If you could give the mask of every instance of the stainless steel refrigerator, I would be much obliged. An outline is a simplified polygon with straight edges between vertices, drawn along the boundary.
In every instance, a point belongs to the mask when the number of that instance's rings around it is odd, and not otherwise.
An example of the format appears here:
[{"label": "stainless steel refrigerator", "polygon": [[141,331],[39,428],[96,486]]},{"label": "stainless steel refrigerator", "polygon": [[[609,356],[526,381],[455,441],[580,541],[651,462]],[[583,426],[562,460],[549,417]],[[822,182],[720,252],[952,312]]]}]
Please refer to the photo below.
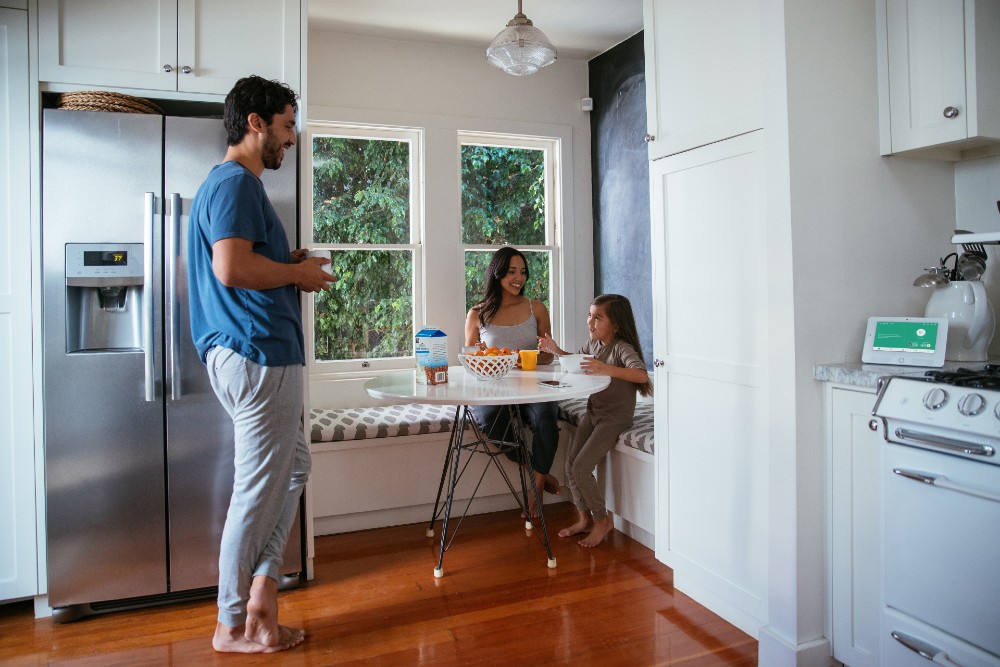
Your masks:
[{"label": "stainless steel refrigerator", "polygon": [[[220,119],[46,109],[43,124],[42,244],[43,248],[43,371],[48,599],[57,621],[73,620],[83,614],[211,595],[217,583],[219,544],[233,482],[233,433],[230,419],[217,400],[191,340],[187,304],[187,214],[199,184],[226,153],[225,133]],[[296,247],[296,155],[288,152],[281,170],[264,170],[265,187],[285,226],[291,247]],[[283,568],[289,586],[305,570],[301,515],[291,534]]]}]

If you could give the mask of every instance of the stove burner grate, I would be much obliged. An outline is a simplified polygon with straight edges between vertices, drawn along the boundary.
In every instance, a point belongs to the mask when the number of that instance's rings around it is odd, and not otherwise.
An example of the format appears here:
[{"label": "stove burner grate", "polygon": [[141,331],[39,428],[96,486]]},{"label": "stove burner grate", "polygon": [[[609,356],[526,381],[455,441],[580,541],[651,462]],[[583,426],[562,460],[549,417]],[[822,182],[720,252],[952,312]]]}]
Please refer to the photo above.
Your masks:
[{"label": "stove burner grate", "polygon": [[1000,389],[1000,365],[994,364],[988,364],[981,370],[962,368],[947,371],[941,370],[926,371],[924,375],[932,380],[951,385],[963,387],[986,389]]}]

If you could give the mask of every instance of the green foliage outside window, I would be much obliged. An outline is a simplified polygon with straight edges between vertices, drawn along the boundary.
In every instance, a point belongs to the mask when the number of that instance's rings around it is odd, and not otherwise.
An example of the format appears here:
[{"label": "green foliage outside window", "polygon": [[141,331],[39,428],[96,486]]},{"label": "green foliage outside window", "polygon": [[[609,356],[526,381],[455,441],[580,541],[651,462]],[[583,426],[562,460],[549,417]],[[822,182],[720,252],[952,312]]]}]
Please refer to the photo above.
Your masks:
[{"label": "green foliage outside window", "polygon": [[474,145],[462,145],[462,243],[494,245],[545,245],[545,205],[544,152],[540,150]]}]

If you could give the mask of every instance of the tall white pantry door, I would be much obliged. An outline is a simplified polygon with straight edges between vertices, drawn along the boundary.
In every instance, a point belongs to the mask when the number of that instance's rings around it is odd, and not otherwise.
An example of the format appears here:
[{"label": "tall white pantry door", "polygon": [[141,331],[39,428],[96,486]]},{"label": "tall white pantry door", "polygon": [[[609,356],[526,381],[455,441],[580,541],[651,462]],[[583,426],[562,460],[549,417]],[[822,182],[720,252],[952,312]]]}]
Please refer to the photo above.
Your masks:
[{"label": "tall white pantry door", "polygon": [[27,10],[0,8],[0,602],[34,595],[38,592],[35,529],[35,486],[32,369],[31,258],[32,254],[29,200],[29,107]]},{"label": "tall white pantry door", "polygon": [[754,636],[767,619],[768,471],[768,416],[766,348],[767,311],[762,130],[654,161],[650,164],[654,298],[654,356],[659,362],[655,371],[656,438],[656,557],[674,570],[676,587]]}]

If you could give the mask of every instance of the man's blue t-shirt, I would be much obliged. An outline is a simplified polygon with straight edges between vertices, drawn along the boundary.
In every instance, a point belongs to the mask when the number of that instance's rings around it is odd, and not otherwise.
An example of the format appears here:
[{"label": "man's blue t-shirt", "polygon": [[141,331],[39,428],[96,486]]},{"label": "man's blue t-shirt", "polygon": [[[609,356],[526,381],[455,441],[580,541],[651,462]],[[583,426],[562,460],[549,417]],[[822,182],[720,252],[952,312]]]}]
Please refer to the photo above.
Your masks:
[{"label": "man's blue t-shirt", "polygon": [[225,347],[262,366],[304,365],[304,344],[300,310],[296,288],[291,286],[262,290],[225,287],[215,276],[212,269],[212,245],[222,239],[236,237],[252,241],[253,251],[277,262],[290,263],[290,250],[282,224],[267,197],[262,183],[257,176],[233,160],[215,166],[197,192],[191,208],[188,244],[188,268],[190,312],[192,336],[200,358],[204,363],[208,350],[214,346]]}]

